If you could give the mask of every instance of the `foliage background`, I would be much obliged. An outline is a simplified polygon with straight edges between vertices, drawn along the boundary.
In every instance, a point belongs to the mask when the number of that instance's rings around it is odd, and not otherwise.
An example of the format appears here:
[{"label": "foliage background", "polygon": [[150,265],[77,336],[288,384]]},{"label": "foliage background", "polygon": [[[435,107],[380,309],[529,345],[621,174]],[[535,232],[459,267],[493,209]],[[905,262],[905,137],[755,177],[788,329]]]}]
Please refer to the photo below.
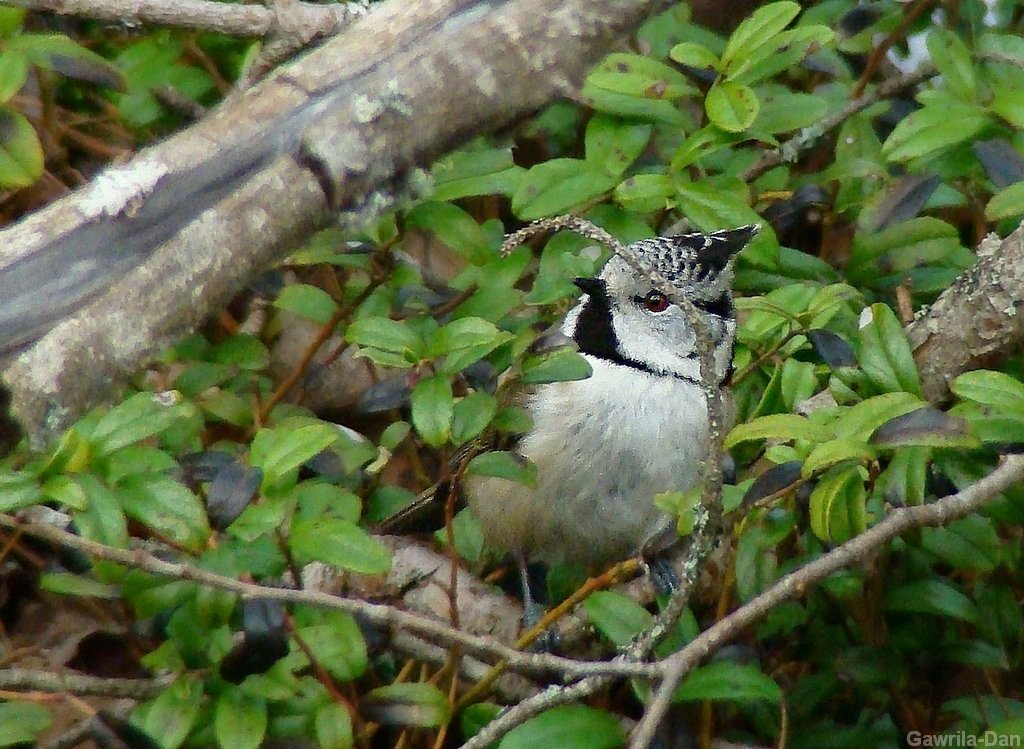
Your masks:
[{"label": "foliage background", "polygon": [[[1024,394],[1019,360],[959,378],[953,404],[926,404],[902,324],[974,263],[974,247],[988,230],[1008,234],[1024,214],[1024,45],[1017,3],[829,2],[767,4],[726,35],[694,23],[682,4],[646,23],[629,51],[615,51],[591,73],[576,102],[559,102],[497,137],[480,138],[431,166],[427,192],[357,236],[324,231],[134,381],[119,404],[84,418],[44,455],[17,448],[0,463],[0,510],[54,507],[86,538],[121,548],[140,538],[220,574],[273,582],[315,560],[367,575],[388,570],[389,550],[367,530],[442,475],[454,449],[489,428],[514,433],[527,427],[522,410],[502,404],[500,388],[586,376],[586,364],[571,351],[536,345],[539,333],[574,302],[573,276],[593,274],[607,254],[567,232],[500,256],[502,236],[528,220],[578,212],[626,242],[660,233],[762,222],[766,230],[741,257],[736,276],[741,322],[734,380],[739,423],[726,440],[740,471],[722,501],[737,517],[727,561],[678,627],[677,645],[787,573],[874,524],[891,507],[925,502],[970,484],[992,467],[997,452],[1024,442]],[[900,745],[909,731],[1023,734],[1021,528],[1024,494],[1015,488],[978,516],[909,534],[858,569],[835,575],[801,601],[786,603],[681,685],[667,740],[674,747],[718,737],[756,745],[857,747]],[[10,635],[27,637],[22,602],[47,592],[99,602],[125,633],[128,665],[99,675],[176,674],[169,687],[124,717],[104,715],[109,731],[163,746],[256,747],[268,736],[329,747],[457,744],[497,710],[485,701],[453,717],[450,673],[407,664],[351,616],[304,607],[283,608],[101,562],[11,554],[15,536],[4,545],[4,574],[30,580],[0,610]],[[210,34],[61,22],[0,8],[0,117],[4,118],[0,181],[9,188],[0,210],[8,222],[87,179],[100,165],[184,124],[182,98],[214,105],[253,54],[253,45]],[[624,741],[622,723],[640,713],[636,685],[612,690],[589,706],[561,708],[515,729],[502,745],[616,746]],[[812,134],[862,92],[898,74],[884,46],[897,58],[914,49],[938,74],[853,114],[819,140],[799,139],[788,162],[765,169],[761,155],[795,133]],[[651,614],[620,594],[603,591],[583,606],[604,644],[622,645],[651,622]],[[61,712],[45,700],[0,702],[0,746],[32,742]],[[455,549],[480,574],[493,567],[470,516],[453,518]],[[529,470],[501,453],[474,461],[467,469],[530,481]],[[581,581],[581,570],[552,575],[552,595],[562,597]],[[684,514],[685,498],[660,498]]]}]

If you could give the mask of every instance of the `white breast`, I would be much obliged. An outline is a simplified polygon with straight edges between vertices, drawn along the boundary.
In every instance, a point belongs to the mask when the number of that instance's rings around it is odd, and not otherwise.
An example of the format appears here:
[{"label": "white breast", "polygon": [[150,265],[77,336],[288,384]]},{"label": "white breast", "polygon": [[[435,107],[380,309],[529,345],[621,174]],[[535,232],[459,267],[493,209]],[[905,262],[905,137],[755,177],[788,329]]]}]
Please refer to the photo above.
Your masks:
[{"label": "white breast", "polygon": [[498,478],[478,481],[470,493],[470,500],[489,540],[504,548],[519,547],[530,559],[598,564],[623,559],[638,552],[665,517],[651,501],[655,493],[692,487],[709,440],[705,399],[697,384],[675,377],[657,376],[587,356],[594,374],[586,380],[541,386],[528,402],[535,426],[518,449],[538,466],[538,483],[536,491]]}]

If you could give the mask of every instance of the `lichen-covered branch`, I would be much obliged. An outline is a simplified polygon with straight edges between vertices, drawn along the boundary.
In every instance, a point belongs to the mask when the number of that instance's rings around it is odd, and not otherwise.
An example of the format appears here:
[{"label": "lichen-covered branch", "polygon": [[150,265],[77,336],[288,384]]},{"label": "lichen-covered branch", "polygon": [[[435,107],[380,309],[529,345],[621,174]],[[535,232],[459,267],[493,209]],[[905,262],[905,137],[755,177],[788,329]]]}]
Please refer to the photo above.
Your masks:
[{"label": "lichen-covered branch", "polygon": [[932,402],[943,402],[949,398],[951,382],[960,374],[975,369],[996,366],[1019,350],[1024,339],[1024,224],[1003,240],[994,235],[987,236],[978,249],[978,263],[963,274],[905,329],[919,369],[924,394]]},{"label": "lichen-covered branch", "polygon": [[22,351],[1,377],[11,393],[11,411],[37,446],[51,439],[87,409],[110,395],[112,383],[122,380],[220,308],[251,278],[289,253],[304,237],[342,216],[344,225],[359,225],[393,205],[397,192],[415,190],[415,170],[468,137],[502,126],[573,89],[591,64],[617,40],[666,3],[662,0],[513,0],[498,4],[476,0],[427,0],[412,5],[395,0],[382,4],[326,44],[219,107],[200,123],[157,145],[0,234],[0,354]]},{"label": "lichen-covered branch", "polygon": [[305,37],[307,42],[312,39],[337,33],[355,18],[366,13],[367,2],[322,5],[292,0],[271,6],[255,4],[230,4],[205,0],[65,0],[0,0],[0,5],[92,19],[130,24],[150,24],[216,32],[238,37],[262,37],[284,31],[293,35]]}]

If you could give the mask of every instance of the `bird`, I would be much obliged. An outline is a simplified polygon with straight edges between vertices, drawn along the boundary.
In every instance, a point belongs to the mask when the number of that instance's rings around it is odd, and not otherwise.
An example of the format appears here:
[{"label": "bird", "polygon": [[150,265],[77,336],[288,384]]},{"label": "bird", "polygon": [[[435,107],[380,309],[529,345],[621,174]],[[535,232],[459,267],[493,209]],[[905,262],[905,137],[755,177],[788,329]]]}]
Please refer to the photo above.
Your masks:
[{"label": "bird", "polygon": [[[466,475],[461,489],[489,547],[513,554],[525,581],[526,563],[606,565],[637,555],[674,520],[655,506],[653,496],[665,491],[685,491],[697,484],[709,447],[709,421],[696,336],[683,310],[618,255],[614,255],[596,277],[574,279],[582,294],[560,324],[561,333],[572,340],[593,371],[586,379],[537,385],[523,399],[533,425],[515,447],[516,453],[536,466],[536,484],[531,487],[502,477]],[[731,285],[735,256],[759,232],[758,224],[733,229],[643,239],[628,246],[631,253],[693,304],[705,323],[713,345],[713,386],[724,388],[731,373],[736,324]]]}]

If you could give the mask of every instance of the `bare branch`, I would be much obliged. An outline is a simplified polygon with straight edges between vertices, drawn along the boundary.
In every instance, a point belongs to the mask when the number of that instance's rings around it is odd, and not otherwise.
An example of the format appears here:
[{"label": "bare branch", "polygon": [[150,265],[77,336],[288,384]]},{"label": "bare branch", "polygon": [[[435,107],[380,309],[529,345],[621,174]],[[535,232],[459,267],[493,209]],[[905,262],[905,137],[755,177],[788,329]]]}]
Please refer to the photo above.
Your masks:
[{"label": "bare branch", "polygon": [[0,668],[0,689],[23,691],[35,691],[81,695],[128,698],[140,701],[154,697],[172,683],[175,677],[170,675],[149,679],[103,678],[74,673],[59,673],[10,667]]},{"label": "bare branch", "polygon": [[177,27],[216,32],[238,37],[261,37],[284,32],[310,40],[338,33],[355,19],[367,12],[368,4],[363,2],[323,5],[306,2],[289,2],[286,15],[279,13],[276,8],[250,4],[230,4],[204,0],[101,0],[0,0],[0,5],[128,24],[148,24]]},{"label": "bare branch", "polygon": [[666,4],[666,0],[436,0],[410,4],[394,0],[376,5],[367,16],[319,48],[221,106],[195,126],[140,153],[133,161],[106,172],[92,183],[0,233],[0,353],[30,345],[2,375],[11,393],[11,411],[37,446],[56,435],[88,408],[110,396],[112,387],[222,307],[249,279],[285,256],[314,231],[339,220],[353,229],[373,220],[424,182],[417,168],[470,136],[493,130],[573,89],[592,63],[610,44]]},{"label": "bare branch", "polygon": [[783,143],[778,148],[767,151],[749,168],[741,176],[744,182],[751,182],[779,164],[796,161],[802,153],[815,144],[823,135],[840,126],[850,117],[877,102],[905,89],[910,88],[936,75],[936,69],[931,64],[922,64],[916,71],[884,81],[873,90],[855,99],[838,111],[826,117],[820,122],[802,130]]},{"label": "bare branch", "polygon": [[442,621],[404,611],[392,606],[330,595],[316,590],[301,590],[253,584],[216,574],[191,564],[180,562],[168,562],[140,549],[119,549],[86,539],[44,523],[24,522],[10,515],[0,514],[0,527],[4,527],[64,548],[74,549],[95,558],[114,562],[155,575],[193,582],[237,593],[247,598],[279,601],[341,611],[357,616],[368,623],[388,630],[409,632],[433,642],[462,648],[466,653],[488,662],[507,660],[510,668],[530,673],[559,672],[571,677],[610,673],[622,676],[647,676],[650,669],[641,664],[585,662],[544,654],[519,652],[492,639],[476,636],[452,629]]}]

